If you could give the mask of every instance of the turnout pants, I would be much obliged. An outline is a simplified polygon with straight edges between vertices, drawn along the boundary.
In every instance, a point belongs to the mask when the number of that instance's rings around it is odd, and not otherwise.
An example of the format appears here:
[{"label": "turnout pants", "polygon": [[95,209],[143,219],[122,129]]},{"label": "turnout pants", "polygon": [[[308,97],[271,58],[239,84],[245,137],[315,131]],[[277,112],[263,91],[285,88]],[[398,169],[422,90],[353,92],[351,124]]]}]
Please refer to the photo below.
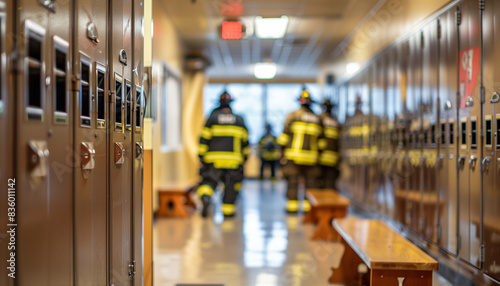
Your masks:
[{"label": "turnout pants", "polygon": [[337,168],[335,167],[326,166],[320,165],[321,174],[319,178],[318,179],[318,186],[319,188],[330,189],[335,189],[335,184],[339,173]]},{"label": "turnout pants", "polygon": [[282,168],[284,177],[287,179],[288,183],[287,192],[286,197],[287,195],[288,200],[298,200],[298,193],[299,177],[303,177],[305,182],[305,188],[312,188],[316,187],[316,178],[318,177],[319,173],[318,167],[314,165],[313,166],[305,165],[299,165],[289,160]]},{"label": "turnout pants", "polygon": [[218,169],[213,166],[213,164],[204,164],[200,170],[200,175],[202,176],[202,180],[198,186],[197,193],[200,197],[204,195],[212,196],[216,187],[218,182],[222,182],[224,186],[223,204],[234,205],[235,202],[238,196],[238,192],[241,187],[241,183],[243,179],[243,167],[241,166],[236,169]]},{"label": "turnout pants", "polygon": [[271,178],[275,178],[276,160],[267,160],[261,159],[260,177],[261,178],[263,178],[265,166],[267,165],[270,167],[271,173]]}]

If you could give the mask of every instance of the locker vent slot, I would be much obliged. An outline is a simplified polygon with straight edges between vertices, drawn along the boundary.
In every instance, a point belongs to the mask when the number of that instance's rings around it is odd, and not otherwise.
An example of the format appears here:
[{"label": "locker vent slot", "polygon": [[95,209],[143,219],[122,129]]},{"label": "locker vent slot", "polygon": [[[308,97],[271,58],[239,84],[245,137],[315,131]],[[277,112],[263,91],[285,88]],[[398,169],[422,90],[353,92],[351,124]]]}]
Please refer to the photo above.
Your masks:
[{"label": "locker vent slot", "polygon": [[467,145],[467,130],[466,128],[467,126],[466,122],[462,122],[461,125],[461,145]]},{"label": "locker vent slot", "polygon": [[412,148],[413,148],[413,132],[410,132],[409,135],[409,147]]},{"label": "locker vent slot", "polygon": [[497,130],[496,135],[496,141],[497,149],[500,149],[500,118],[497,118],[496,121],[496,126]]},{"label": "locker vent slot", "polygon": [[115,124],[122,124],[122,82],[117,80],[115,80],[115,90],[116,94],[115,107]]},{"label": "locker vent slot", "polygon": [[485,127],[486,131],[485,138],[485,145],[491,147],[492,145],[492,121],[489,119],[485,121]]},{"label": "locker vent slot", "polygon": [[471,121],[471,149],[477,149],[477,122],[475,121]]},{"label": "locker vent slot", "polygon": [[415,134],[415,148],[418,148],[420,144],[419,142],[420,140],[419,135],[420,135],[418,131],[416,131]]},{"label": "locker vent slot", "polygon": [[449,126],[450,130],[449,131],[449,143],[452,147],[454,144],[454,123],[451,123],[450,121]]},{"label": "locker vent slot", "polygon": [[429,139],[429,131],[428,129],[424,131],[424,140],[423,145],[424,143],[424,148],[426,148],[430,145],[428,141]]},{"label": "locker vent slot", "polygon": [[105,96],[104,92],[105,88],[105,73],[99,70],[97,72],[97,119],[103,121],[105,121]]},{"label": "locker vent slot", "polygon": [[447,124],[443,123],[441,125],[441,144],[444,145],[446,144],[446,125]]},{"label": "locker vent slot", "polygon": [[57,49],[56,48],[55,55],[55,90],[54,88],[55,93],[54,97],[55,101],[55,111],[65,113],[67,112],[66,107],[67,106],[66,101],[66,89],[67,91],[66,83],[67,85],[66,76],[67,71],[66,58],[66,53]]},{"label": "locker vent slot", "polygon": [[42,43],[43,37],[31,31],[28,31],[27,58],[28,66],[26,82],[28,95],[27,93],[28,119],[34,119],[41,120],[42,118],[42,85]]},{"label": "locker vent slot", "polygon": [[431,128],[431,147],[434,147],[436,143],[436,125],[432,125]]},{"label": "locker vent slot", "polygon": [[406,146],[407,141],[405,140],[407,140],[406,135],[406,129],[403,129],[402,132],[402,136],[401,140],[402,138],[401,142],[402,148],[405,148]]},{"label": "locker vent slot", "polygon": [[130,84],[126,84],[126,110],[125,108],[126,124],[127,128],[129,128],[131,127],[132,119],[132,109],[131,111],[132,103],[132,88]]},{"label": "locker vent slot", "polygon": [[136,90],[136,127],[139,128],[141,127],[141,113],[142,107],[141,94],[140,90]]},{"label": "locker vent slot", "polygon": [[81,118],[81,126],[91,126],[91,119],[90,115],[91,109],[91,99],[89,79],[90,79],[90,65],[85,62],[81,62],[81,77],[80,86]]}]

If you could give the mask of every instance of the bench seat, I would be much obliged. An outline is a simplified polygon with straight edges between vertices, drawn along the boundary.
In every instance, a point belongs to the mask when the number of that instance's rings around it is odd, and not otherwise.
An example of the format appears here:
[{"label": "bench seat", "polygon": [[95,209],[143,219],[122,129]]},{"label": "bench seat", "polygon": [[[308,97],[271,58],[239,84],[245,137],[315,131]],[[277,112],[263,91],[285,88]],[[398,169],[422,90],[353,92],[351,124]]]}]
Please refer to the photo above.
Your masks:
[{"label": "bench seat", "polygon": [[306,190],[306,196],[311,205],[311,209],[304,217],[304,223],[319,223],[311,239],[314,240],[339,240],[340,238],[338,234],[332,226],[332,220],[335,218],[344,218],[347,214],[347,209],[350,205],[350,201],[346,198],[335,191],[336,190],[311,189]]},{"label": "bench seat", "polygon": [[[333,269],[334,273],[329,281],[333,283],[359,283],[360,279],[364,281],[369,280],[369,285],[422,286],[432,286],[432,271],[438,269],[438,263],[423,251],[389,227],[383,222],[379,220],[363,219],[335,219],[333,225],[340,235],[345,249],[339,268]],[[359,263],[364,263],[369,269],[367,276],[363,279],[358,272]]]}]

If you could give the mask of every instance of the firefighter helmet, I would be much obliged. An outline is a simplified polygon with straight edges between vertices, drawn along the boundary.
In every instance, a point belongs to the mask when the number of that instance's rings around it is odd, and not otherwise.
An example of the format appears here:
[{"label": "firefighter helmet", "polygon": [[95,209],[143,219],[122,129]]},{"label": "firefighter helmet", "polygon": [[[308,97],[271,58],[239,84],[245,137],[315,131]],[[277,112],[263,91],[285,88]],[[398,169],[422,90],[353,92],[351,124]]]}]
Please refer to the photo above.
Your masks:
[{"label": "firefighter helmet", "polygon": [[229,103],[233,101],[233,100],[230,94],[225,90],[224,91],[220,96],[220,105],[223,106],[229,106]]},{"label": "firefighter helmet", "polygon": [[309,92],[304,88],[302,91],[301,95],[300,95],[299,99],[298,99],[302,106],[303,105],[307,105],[314,102],[311,97]]}]

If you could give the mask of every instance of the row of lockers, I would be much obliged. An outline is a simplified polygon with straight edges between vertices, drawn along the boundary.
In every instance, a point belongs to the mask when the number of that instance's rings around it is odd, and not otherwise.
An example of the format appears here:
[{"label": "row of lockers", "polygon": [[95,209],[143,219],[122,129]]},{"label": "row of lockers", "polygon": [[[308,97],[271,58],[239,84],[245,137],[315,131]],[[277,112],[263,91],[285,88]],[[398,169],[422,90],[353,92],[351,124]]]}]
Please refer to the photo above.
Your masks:
[{"label": "row of lockers", "polygon": [[500,280],[500,239],[500,149],[500,143],[499,70],[500,59],[496,47],[500,39],[500,3],[493,1],[464,0],[445,9],[425,22],[418,30],[402,39],[373,59],[369,65],[338,88],[341,103],[349,110],[345,104],[358,95],[362,100],[355,113],[346,118],[342,139],[343,155],[341,188],[362,205],[394,220],[432,245],[437,246],[466,265],[472,266],[488,277]]},{"label": "row of lockers", "polygon": [[[143,246],[142,175],[143,164],[142,153],[144,90],[143,44],[144,0],[50,0],[46,1],[0,0],[0,186],[0,285],[142,285]],[[16,262],[6,261],[12,254]],[[8,220],[15,213],[15,219]]]}]

